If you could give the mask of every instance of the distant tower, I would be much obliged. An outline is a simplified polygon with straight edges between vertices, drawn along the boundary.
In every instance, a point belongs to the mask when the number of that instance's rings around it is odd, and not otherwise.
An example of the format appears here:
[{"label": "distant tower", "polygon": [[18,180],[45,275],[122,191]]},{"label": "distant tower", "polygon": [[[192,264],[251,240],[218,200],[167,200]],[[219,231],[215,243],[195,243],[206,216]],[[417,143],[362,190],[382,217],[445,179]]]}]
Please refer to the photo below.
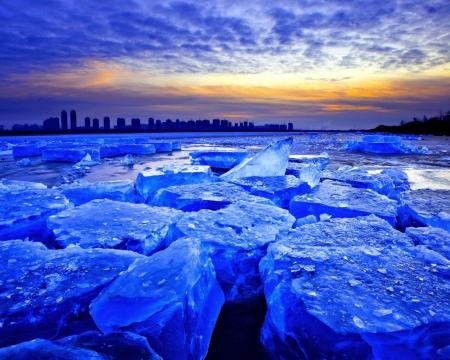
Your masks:
[{"label": "distant tower", "polygon": [[148,119],[148,129],[150,130],[154,130],[155,126],[155,124],[154,117],[153,119],[152,117]]},{"label": "distant tower", "polygon": [[288,123],[288,131],[293,131],[293,123]]},{"label": "distant tower", "polygon": [[110,129],[110,118],[106,116],[103,120],[104,120],[104,129],[105,131],[109,131]]},{"label": "distant tower", "polygon": [[123,118],[117,118],[117,129],[125,129],[125,119]]},{"label": "distant tower", "polygon": [[90,129],[90,117],[85,117],[85,129],[88,130]]},{"label": "distant tower", "polygon": [[65,110],[64,109],[61,113],[61,126],[62,130],[68,130],[68,122],[67,111]]},{"label": "distant tower", "polygon": [[70,115],[70,126],[71,130],[76,130],[77,126],[77,119],[75,110],[71,110]]},{"label": "distant tower", "polygon": [[99,119],[95,118],[93,120],[93,127],[92,125],[93,130],[99,130]]},{"label": "distant tower", "polygon": [[140,120],[139,118],[132,118],[131,123],[131,128],[134,130],[140,130],[141,127]]}]

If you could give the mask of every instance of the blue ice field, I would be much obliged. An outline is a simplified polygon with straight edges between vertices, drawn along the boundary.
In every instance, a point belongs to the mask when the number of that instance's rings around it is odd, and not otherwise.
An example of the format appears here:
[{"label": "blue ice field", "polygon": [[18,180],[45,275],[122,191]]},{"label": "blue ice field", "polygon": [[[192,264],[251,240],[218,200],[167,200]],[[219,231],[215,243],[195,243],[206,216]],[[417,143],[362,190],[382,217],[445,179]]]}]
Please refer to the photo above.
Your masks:
[{"label": "blue ice field", "polygon": [[198,151],[190,152],[189,155],[191,165],[207,165],[215,169],[224,169],[228,170],[234,167],[240,163],[247,158],[251,157],[251,152],[247,151],[227,151],[212,150],[208,151]]},{"label": "blue ice field", "polygon": [[352,140],[348,141],[342,146],[342,150],[351,151],[357,151],[369,153],[386,154],[429,154],[428,149],[424,147],[420,149],[412,143],[408,144],[403,143],[399,136],[369,135],[368,135],[362,138],[362,141]]}]

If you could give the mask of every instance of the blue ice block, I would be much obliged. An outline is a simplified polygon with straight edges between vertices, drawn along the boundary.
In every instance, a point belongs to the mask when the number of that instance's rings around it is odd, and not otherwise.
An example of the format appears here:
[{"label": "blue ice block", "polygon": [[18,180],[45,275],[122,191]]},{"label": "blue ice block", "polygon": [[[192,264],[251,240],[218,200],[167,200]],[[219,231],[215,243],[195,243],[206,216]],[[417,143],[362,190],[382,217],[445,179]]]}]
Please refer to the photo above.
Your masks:
[{"label": "blue ice block", "polygon": [[224,182],[210,182],[197,184],[173,186],[161,189],[157,192],[149,204],[155,206],[163,206],[177,209],[185,211],[198,211],[202,209],[217,210],[225,207],[240,200],[270,205],[274,205],[271,201],[263,197],[255,196],[248,193],[240,186]]},{"label": "blue ice block", "polygon": [[394,229],[386,222],[372,215],[350,219],[338,219],[305,226],[291,232],[288,238],[269,245],[267,256],[260,261],[260,268],[268,310],[261,333],[261,341],[271,358],[299,359],[436,359],[439,352],[450,344],[450,288],[447,281],[443,281],[433,266],[414,256],[414,246],[408,237]]},{"label": "blue ice block", "polygon": [[92,160],[97,162],[100,161],[100,151],[98,148],[81,146],[71,148],[59,146],[58,147],[49,146],[42,149],[42,161],[47,162],[78,162],[84,158],[89,153],[92,159]]},{"label": "blue ice block", "polygon": [[118,145],[110,144],[104,144],[99,147],[100,157],[102,158],[107,157],[111,157],[118,156],[122,154],[119,149],[119,147]]},{"label": "blue ice block", "polygon": [[360,216],[374,214],[388,221],[394,228],[396,227],[397,203],[393,200],[367,189],[353,188],[349,184],[327,180],[313,188],[309,194],[294,197],[290,203],[289,210],[296,218],[302,218],[309,215],[314,215],[317,219],[322,214],[327,214],[334,218],[343,218]]},{"label": "blue ice block", "polygon": [[262,295],[262,286],[259,274],[258,265],[261,258],[265,255],[268,244],[286,236],[295,220],[287,211],[274,206],[239,201],[230,205],[226,208],[218,211],[202,210],[196,213],[185,213],[176,226],[180,236],[185,236],[200,239],[209,252],[217,273],[217,278],[225,294],[227,302],[251,301]]},{"label": "blue ice block", "polygon": [[263,197],[269,199],[279,207],[281,207],[288,210],[290,201],[296,196],[306,194],[311,188],[308,183],[292,175],[284,175],[282,176],[260,177],[255,176],[253,177],[240,178],[232,181],[232,183],[239,185],[256,196]]},{"label": "blue ice block", "polygon": [[96,297],[102,288],[115,279],[120,273],[128,268],[134,261],[145,257],[134,252],[102,249],[85,250],[77,247],[61,250],[48,250],[43,244],[32,242],[25,242],[18,240],[0,242],[0,310],[0,348],[37,338],[53,339],[94,329],[95,325],[89,315],[88,307],[92,299]]},{"label": "blue ice block", "polygon": [[[40,241],[52,247],[51,235],[46,226],[46,219],[50,216],[73,206],[60,191],[47,189],[19,190],[23,184],[16,185],[17,189],[10,192],[0,191],[0,240],[17,239],[23,239],[28,238],[34,241]],[[38,187],[43,184],[37,184]]]},{"label": "blue ice block", "polygon": [[47,227],[54,232],[57,244],[63,248],[72,244],[85,248],[111,248],[135,251],[147,255],[151,254],[164,248],[172,242],[172,228],[181,215],[180,211],[163,207],[155,207],[142,204],[133,204],[103,199],[101,200],[94,200],[84,204],[67,210],[50,217],[47,221]]},{"label": "blue ice block", "polygon": [[408,227],[405,231],[406,235],[413,239],[413,240],[416,245],[423,245],[432,250],[437,252],[449,260],[450,260],[450,233],[440,228],[428,227],[422,227],[416,228],[412,227]]},{"label": "blue ice block", "polygon": [[145,200],[148,203],[159,189],[177,185],[194,184],[206,181],[213,181],[211,170],[209,166],[174,165],[141,171],[137,176],[136,181],[136,187],[138,191]]},{"label": "blue ice block", "polygon": [[285,174],[293,141],[292,137],[286,139],[277,141],[269,145],[260,152],[254,156],[246,159],[230,170],[221,176],[221,179],[225,181],[232,181],[243,177],[260,176],[281,176]]},{"label": "blue ice block", "polygon": [[406,229],[408,227],[425,227],[430,226],[440,228],[450,232],[450,190],[440,190],[422,189],[402,193],[400,200],[401,205],[398,210],[399,216],[399,225],[402,230]]},{"label": "blue ice block", "polygon": [[39,156],[43,153],[42,152],[43,145],[34,144],[31,144],[27,145],[20,145],[14,146],[12,149],[14,158],[15,157],[24,157],[35,156]]},{"label": "blue ice block", "polygon": [[115,180],[113,181],[102,181],[91,183],[78,184],[78,183],[68,185],[63,187],[62,192],[69,200],[69,201],[78,206],[95,199],[106,199],[118,201],[135,203],[136,197],[134,186],[134,181],[130,180]]},{"label": "blue ice block", "polygon": [[156,151],[155,146],[152,144],[119,144],[118,147],[119,151],[121,155],[129,154],[144,155],[154,154]]},{"label": "blue ice block", "polygon": [[416,147],[413,143],[407,144],[409,145],[404,144],[398,136],[369,135],[363,137],[362,141],[358,141],[354,140],[348,141],[343,145],[342,150],[351,151],[359,151],[368,153],[389,154],[425,154],[429,153],[426,148],[420,149]]},{"label": "blue ice block", "polygon": [[327,153],[322,153],[324,154],[316,155],[301,154],[291,155],[289,157],[289,162],[288,167],[292,165],[292,163],[296,163],[298,164],[305,165],[312,164],[316,166],[319,171],[323,171],[326,168],[330,161],[330,159]]},{"label": "blue ice block", "polygon": [[90,312],[100,330],[107,334],[118,330],[129,331],[145,336],[151,346],[164,360],[203,359],[206,355],[214,326],[224,301],[223,293],[215,277],[215,270],[206,252],[202,250],[200,242],[192,239],[180,239],[171,244],[168,248],[145,259],[137,261],[123,274],[109,286],[91,303]]},{"label": "blue ice block", "polygon": [[389,192],[388,197],[395,200],[400,201],[401,194],[406,191],[410,190],[409,181],[408,175],[404,172],[398,169],[385,169],[378,174],[381,175],[385,175],[390,177],[394,184],[394,188]]},{"label": "blue ice block", "polygon": [[242,162],[245,159],[251,156],[251,153],[247,151],[228,151],[210,150],[208,151],[195,151],[189,153],[190,163],[193,165],[208,165],[212,168],[221,169],[230,169]]},{"label": "blue ice block", "polygon": [[49,189],[44,184],[40,183],[33,182],[27,181],[9,180],[5,179],[1,179],[0,182],[0,192],[8,193],[9,192],[20,192],[28,190],[40,190],[45,189],[43,190]]}]

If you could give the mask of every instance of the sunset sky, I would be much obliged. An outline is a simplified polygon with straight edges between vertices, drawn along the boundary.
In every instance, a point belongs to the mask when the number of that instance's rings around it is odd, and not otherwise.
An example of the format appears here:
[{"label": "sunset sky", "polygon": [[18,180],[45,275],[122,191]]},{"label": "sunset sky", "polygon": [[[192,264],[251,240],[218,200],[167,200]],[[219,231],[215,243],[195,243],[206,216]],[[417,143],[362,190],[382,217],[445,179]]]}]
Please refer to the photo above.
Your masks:
[{"label": "sunset sky", "polygon": [[296,129],[369,129],[381,124],[396,125],[402,120],[411,121],[412,117],[435,116],[450,110],[450,1],[330,0],[282,1],[202,0],[182,2],[173,1],[89,0],[0,0],[0,123],[9,129],[13,123],[39,123],[51,116],[60,116],[61,110],[77,110],[79,126],[85,116],[101,118],[110,116],[114,125],[116,117],[125,117],[129,125],[131,117],[139,117],[143,123],[150,117],[176,120],[226,118],[234,122],[249,120],[256,124],[293,122]]}]

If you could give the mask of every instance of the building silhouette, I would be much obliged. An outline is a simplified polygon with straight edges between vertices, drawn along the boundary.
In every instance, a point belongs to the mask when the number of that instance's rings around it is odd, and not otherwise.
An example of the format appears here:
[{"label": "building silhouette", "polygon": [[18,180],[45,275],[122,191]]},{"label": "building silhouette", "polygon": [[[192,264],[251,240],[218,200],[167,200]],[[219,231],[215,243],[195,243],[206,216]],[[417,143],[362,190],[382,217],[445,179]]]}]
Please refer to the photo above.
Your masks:
[{"label": "building silhouette", "polygon": [[93,120],[92,129],[95,130],[99,130],[99,120],[98,118],[94,118]]},{"label": "building silhouette", "polygon": [[68,130],[68,117],[66,109],[61,112],[61,129],[64,130]]},{"label": "building silhouette", "polygon": [[125,129],[125,119],[123,118],[117,118],[117,129]]},{"label": "building silhouette", "polygon": [[70,115],[70,126],[71,130],[76,130],[77,128],[77,119],[75,110],[71,110]]},{"label": "building silhouette", "polygon": [[161,120],[158,119],[157,121],[156,119],[155,130],[160,130],[158,131],[162,130]]},{"label": "building silhouette", "polygon": [[59,130],[59,118],[57,117],[51,117],[43,121],[43,129],[52,131]]},{"label": "building silhouette", "polygon": [[154,117],[153,119],[152,117],[148,119],[148,129],[150,130],[154,130],[155,126],[155,122]]},{"label": "building silhouette", "polygon": [[131,123],[131,129],[136,130],[140,130],[141,128],[140,119],[138,118],[132,118]]},{"label": "building silhouette", "polygon": [[105,131],[109,131],[110,129],[110,118],[107,116],[105,116],[103,120],[104,122],[104,129]]},{"label": "building silhouette", "polygon": [[88,130],[90,129],[90,117],[85,117],[85,129]]}]

